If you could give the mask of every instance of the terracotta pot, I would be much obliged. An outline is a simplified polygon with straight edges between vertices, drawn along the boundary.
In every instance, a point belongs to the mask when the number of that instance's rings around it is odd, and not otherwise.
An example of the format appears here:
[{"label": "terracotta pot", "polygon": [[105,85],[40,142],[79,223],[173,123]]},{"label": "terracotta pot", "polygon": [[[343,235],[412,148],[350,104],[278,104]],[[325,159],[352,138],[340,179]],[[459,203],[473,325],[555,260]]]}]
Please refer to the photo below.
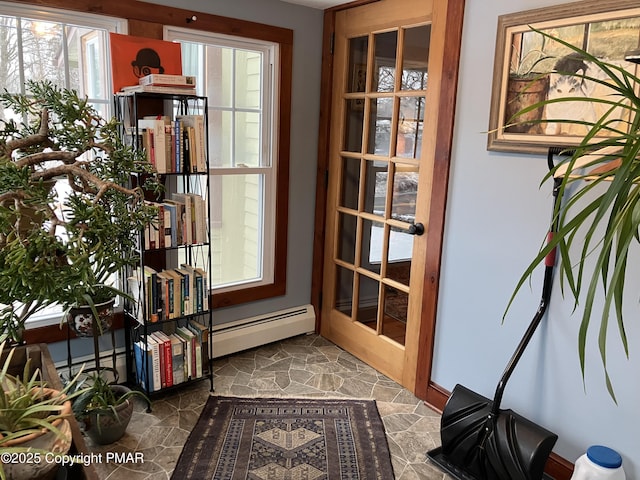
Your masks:
[{"label": "terracotta pot", "polygon": [[[66,454],[70,449],[72,442],[72,435],[70,423],[66,418],[59,418],[52,423],[63,435],[59,436],[46,429],[0,444],[0,448],[16,447],[21,448],[28,448],[34,451],[46,451],[61,455]],[[41,480],[54,478],[59,465],[55,462],[45,460],[44,455],[40,454],[40,462],[31,462],[3,464],[4,473],[8,479],[19,480],[29,480],[36,479]],[[72,412],[71,401],[66,401],[63,405],[62,415],[71,416]],[[57,390],[45,388],[45,392],[48,396],[59,394]]]},{"label": "terracotta pot", "polygon": [[[546,100],[548,94],[549,82],[549,76],[544,76],[535,79],[519,78],[509,78],[507,86],[507,98],[505,108],[505,122],[509,122],[513,115],[522,109],[526,107]],[[524,133],[537,134],[542,133],[540,124],[534,122],[543,118],[544,107],[539,107],[515,119],[516,122],[533,122],[533,123],[521,123],[505,128],[505,132],[512,133]]]},{"label": "terracotta pot", "polygon": [[[93,325],[94,321],[94,316],[91,307],[87,305],[71,307],[66,317],[66,320],[71,330],[79,337],[91,337],[94,333]],[[95,305],[99,318],[99,325],[96,325],[98,335],[102,334],[110,331],[112,325],[114,313],[114,308],[115,298]]]},{"label": "terracotta pot", "polygon": [[[116,415],[109,409],[100,409],[91,411],[85,419],[85,430],[87,434],[96,444],[103,445],[114,443],[121,438],[125,433],[133,412],[133,402],[128,400],[115,407]],[[111,388],[119,395],[123,395],[131,389],[122,385],[112,385]]]}]

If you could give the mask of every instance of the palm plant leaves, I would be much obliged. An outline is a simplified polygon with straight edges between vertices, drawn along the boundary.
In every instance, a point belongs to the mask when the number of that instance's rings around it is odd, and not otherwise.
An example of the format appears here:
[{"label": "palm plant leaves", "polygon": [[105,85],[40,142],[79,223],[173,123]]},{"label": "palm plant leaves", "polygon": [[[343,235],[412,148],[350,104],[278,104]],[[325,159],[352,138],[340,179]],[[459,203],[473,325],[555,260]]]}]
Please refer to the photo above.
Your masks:
[{"label": "palm plant leaves", "polygon": [[567,161],[556,166],[542,181],[555,177],[559,180],[559,196],[565,200],[557,204],[553,214],[558,227],[552,239],[543,246],[521,276],[507,306],[508,310],[520,288],[549,253],[557,249],[559,257],[558,268],[563,295],[568,291],[574,300],[574,309],[581,305],[583,310],[578,336],[578,353],[584,382],[588,334],[598,315],[596,311],[596,299],[603,298],[598,327],[598,346],[607,389],[615,402],[616,398],[607,366],[607,347],[610,318],[614,314],[618,337],[628,358],[628,342],[622,311],[630,245],[640,242],[640,187],[637,182],[640,178],[640,140],[638,133],[640,126],[640,99],[636,92],[640,80],[622,67],[602,60],[579,48],[539,30],[532,29],[552,41],[559,42],[606,75],[605,79],[583,73],[569,73],[582,81],[587,80],[607,87],[613,93],[605,98],[569,97],[549,99],[530,105],[516,113],[508,124],[518,124],[518,117],[528,112],[554,103],[575,102],[590,102],[605,107],[601,117],[593,121],[562,118],[529,120],[525,123],[560,123],[580,125],[589,129]]}]

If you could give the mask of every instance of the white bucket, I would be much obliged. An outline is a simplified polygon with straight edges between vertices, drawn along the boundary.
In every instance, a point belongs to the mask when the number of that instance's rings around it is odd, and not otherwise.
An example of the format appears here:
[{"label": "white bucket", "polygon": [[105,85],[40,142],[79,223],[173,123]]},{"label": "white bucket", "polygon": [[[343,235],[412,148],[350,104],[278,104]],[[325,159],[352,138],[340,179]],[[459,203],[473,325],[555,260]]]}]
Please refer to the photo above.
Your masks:
[{"label": "white bucket", "polygon": [[622,466],[622,459],[619,453],[606,446],[595,445],[588,448],[586,453],[576,460],[574,471],[571,480],[625,480],[625,473]]}]

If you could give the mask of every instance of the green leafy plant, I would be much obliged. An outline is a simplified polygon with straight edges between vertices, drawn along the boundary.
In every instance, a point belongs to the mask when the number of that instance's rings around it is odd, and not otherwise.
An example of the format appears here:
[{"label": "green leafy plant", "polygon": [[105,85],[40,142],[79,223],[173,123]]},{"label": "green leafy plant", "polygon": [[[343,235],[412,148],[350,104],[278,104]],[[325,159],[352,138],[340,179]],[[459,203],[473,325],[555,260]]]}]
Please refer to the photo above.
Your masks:
[{"label": "green leafy plant", "polygon": [[[71,415],[71,411],[68,405],[75,397],[82,394],[84,390],[78,387],[77,378],[72,379],[64,389],[60,391],[48,388],[46,382],[42,380],[40,369],[31,370],[31,359],[27,359],[21,376],[9,374],[9,367],[15,351],[14,347],[7,354],[0,372],[0,446],[3,452],[16,453],[28,451],[28,447],[14,446],[16,442],[30,435],[42,433],[49,431],[58,437],[65,436],[56,425],[57,421]],[[0,478],[5,479],[5,474],[0,462]],[[5,346],[4,341],[0,345],[0,356],[2,356]]]},{"label": "green leafy plant", "polygon": [[77,418],[83,418],[90,412],[94,410],[106,410],[111,411],[117,418],[117,413],[114,408],[124,403],[129,399],[135,397],[139,397],[149,402],[148,397],[142,392],[138,390],[130,390],[121,395],[111,387],[115,384],[107,381],[101,374],[96,372],[78,385],[82,392],[73,402],[73,411]]},{"label": "green leafy plant", "polygon": [[143,154],[123,142],[116,119],[105,120],[86,98],[79,97],[77,91],[59,88],[48,81],[28,82],[26,95],[6,93],[0,95],[0,106],[13,114],[11,119],[0,120],[0,339],[20,340],[25,321],[32,315],[53,304],[68,307],[75,304],[95,304],[122,293],[118,286],[109,283],[114,273],[129,265],[137,264],[135,232],[143,228],[156,214],[156,209],[144,200],[144,191],[157,192],[161,188]]},{"label": "green leafy plant", "polygon": [[[549,73],[546,71],[539,72],[537,69],[542,63],[553,58],[544,51],[546,43],[546,37],[540,36],[540,48],[533,48],[529,50],[519,59],[514,58],[511,64],[510,75],[512,78],[533,79],[539,76],[543,76]],[[511,47],[515,50],[518,50],[513,46]]]},{"label": "green leafy plant", "polygon": [[126,420],[120,418],[117,407],[127,402],[136,397],[142,398],[149,404],[150,400],[144,393],[138,390],[133,390],[108,382],[99,372],[95,372],[82,382],[78,383],[78,388],[82,389],[82,393],[75,398],[72,405],[74,415],[80,420],[86,421],[94,413],[96,417],[96,427],[100,432],[101,424],[100,417],[108,417],[115,418],[119,423]]},{"label": "green leafy plant", "polygon": [[[556,166],[542,182],[554,176],[561,179],[559,194],[565,199],[553,214],[558,220],[558,231],[550,242],[544,245],[522,275],[509,302],[508,310],[515,296],[532,272],[553,249],[557,249],[559,260],[558,268],[563,294],[569,291],[574,300],[574,308],[583,307],[578,339],[578,353],[584,381],[587,338],[590,328],[598,328],[598,347],[603,367],[606,386],[612,398],[617,401],[607,368],[607,341],[610,323],[614,323],[624,352],[628,357],[629,349],[623,313],[623,303],[630,248],[640,241],[640,161],[638,157],[640,150],[640,98],[638,94],[640,79],[619,66],[602,60],[564,41],[534,29],[551,41],[558,42],[599,71],[603,76],[583,73],[566,73],[582,81],[587,80],[608,88],[612,93],[602,98],[577,96],[549,99],[527,107],[516,113],[510,123],[518,123],[518,117],[530,111],[553,103],[572,102],[586,102],[603,106],[603,115],[592,121],[581,119],[543,119],[538,121],[579,125],[587,131],[567,161]],[[595,310],[596,299],[603,299],[602,311]]]}]

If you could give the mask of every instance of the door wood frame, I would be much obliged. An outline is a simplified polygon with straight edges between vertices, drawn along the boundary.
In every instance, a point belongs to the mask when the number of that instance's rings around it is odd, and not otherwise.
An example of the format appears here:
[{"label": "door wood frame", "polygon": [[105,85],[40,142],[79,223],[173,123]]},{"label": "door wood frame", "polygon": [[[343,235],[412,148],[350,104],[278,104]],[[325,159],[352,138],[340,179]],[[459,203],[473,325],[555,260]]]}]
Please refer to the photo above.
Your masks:
[{"label": "door wood frame", "polygon": [[[428,240],[419,341],[422,346],[418,353],[418,364],[425,366],[418,371],[414,390],[417,397],[427,401],[429,389],[436,387],[430,383],[435,332],[445,212],[453,132],[455,106],[465,0],[434,1],[432,38],[441,38],[437,56],[442,69],[442,83],[438,86],[440,115],[443,120],[438,122],[437,134],[431,139],[435,142],[436,154],[430,206],[430,218],[427,230]],[[333,35],[336,12],[374,2],[365,0],[326,10],[324,16],[321,86],[321,97],[316,186],[316,201],[311,300],[317,315],[316,331],[320,331],[325,240],[325,229],[331,117],[333,59]],[[433,406],[440,409],[444,408],[443,404]],[[443,397],[437,394],[433,400]]]},{"label": "door wood frame", "polygon": [[441,56],[436,61],[441,65],[442,73],[439,87],[438,114],[439,118],[435,140],[435,152],[429,222],[426,233],[428,240],[424,278],[421,316],[422,320],[418,340],[423,347],[418,351],[418,364],[425,367],[417,370],[415,392],[419,399],[427,399],[429,391],[434,389],[431,378],[441,267],[441,258],[443,243],[454,125],[465,0],[449,0],[445,2],[435,2],[435,4],[445,3],[446,7],[434,8],[434,16],[432,36],[437,39],[442,38],[444,43],[441,49],[431,51]]}]

